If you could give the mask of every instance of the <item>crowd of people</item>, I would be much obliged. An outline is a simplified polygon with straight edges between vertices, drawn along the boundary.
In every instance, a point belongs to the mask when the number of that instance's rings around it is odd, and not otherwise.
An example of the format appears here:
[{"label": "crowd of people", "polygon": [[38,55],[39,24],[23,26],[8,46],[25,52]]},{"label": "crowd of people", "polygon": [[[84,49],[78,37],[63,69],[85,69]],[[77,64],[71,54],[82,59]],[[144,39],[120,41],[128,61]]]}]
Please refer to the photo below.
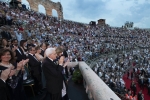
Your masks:
[{"label": "crowd of people", "polygon": [[[102,57],[95,62],[97,62],[92,69],[113,91],[123,95],[125,96],[126,100],[146,100],[144,99],[144,93],[143,95],[142,90],[144,90],[144,87],[147,91],[147,94],[145,94],[150,96],[150,57],[149,52],[150,48],[136,48],[138,49],[131,50],[127,52],[119,53],[114,55],[114,54],[103,57]],[[122,79],[125,74],[126,78],[132,81],[130,87],[131,88],[126,88],[124,80]],[[137,91],[137,87],[139,86],[141,90],[139,91]]]},{"label": "crowd of people", "polygon": [[[66,83],[70,72],[72,75],[72,69],[66,69],[62,76],[60,74],[63,69],[62,65],[64,60],[68,62],[65,58],[69,58],[69,61],[85,61],[88,59],[88,55],[95,55],[95,57],[103,53],[107,54],[108,52],[116,53],[120,50],[132,50],[138,47],[148,47],[150,42],[149,37],[150,32],[146,30],[142,29],[128,29],[120,27],[111,27],[107,25],[103,26],[95,26],[77,22],[70,21],[65,19],[60,22],[58,18],[50,16],[37,12],[31,10],[15,9],[11,8],[5,3],[0,3],[0,21],[3,22],[0,27],[0,39],[1,37],[0,46],[1,50],[0,59],[0,65],[3,67],[0,67],[1,77],[0,84],[1,88],[2,86],[9,87],[8,91],[0,91],[0,93],[3,93],[3,100],[26,100],[26,98],[23,87],[23,82],[29,78],[25,73],[28,71],[23,67],[29,65],[31,69],[30,71],[31,75],[35,82],[34,89],[37,95],[42,94],[44,88],[46,87],[49,95],[54,98],[56,98],[51,100],[60,100],[61,96],[60,90],[63,88],[63,79],[66,87],[67,87]],[[125,72],[126,74],[126,70],[133,66],[131,60],[133,60],[135,51],[126,54],[122,54],[109,58],[105,57],[100,59],[96,66],[94,70],[98,75],[100,77],[108,84],[110,88],[116,92],[121,93],[125,93],[131,94],[124,88],[126,83],[122,80],[122,76]],[[150,67],[143,67],[144,62],[148,61],[149,55],[147,58],[148,49],[142,49],[143,51],[139,50],[137,54],[139,59],[140,57],[145,60],[140,64],[136,64],[142,60],[136,59],[134,63],[141,69],[147,69]],[[58,70],[47,69],[47,63],[51,65],[55,63],[56,59]],[[53,79],[58,72],[61,78],[58,79],[60,88],[53,86],[57,80]],[[142,70],[139,79],[148,78],[146,75],[149,75],[149,71],[144,74]],[[46,77],[50,76],[48,70],[52,70],[51,71],[53,77]],[[46,80],[46,86],[44,83],[42,80]],[[143,87],[143,86],[140,80],[140,86]],[[51,64],[50,61],[55,61]],[[148,66],[149,62],[145,65]],[[7,86],[4,86],[6,82]],[[5,98],[9,96],[11,98]],[[140,100],[145,100],[143,99],[137,99]],[[118,70],[115,72],[113,71]]]}]

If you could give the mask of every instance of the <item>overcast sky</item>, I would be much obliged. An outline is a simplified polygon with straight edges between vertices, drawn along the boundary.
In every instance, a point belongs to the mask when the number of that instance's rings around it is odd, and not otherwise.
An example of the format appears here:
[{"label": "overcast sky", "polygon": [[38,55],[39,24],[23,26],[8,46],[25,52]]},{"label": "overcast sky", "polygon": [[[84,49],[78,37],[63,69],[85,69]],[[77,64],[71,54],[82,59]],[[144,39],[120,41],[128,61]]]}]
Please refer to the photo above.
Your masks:
[{"label": "overcast sky", "polygon": [[[106,23],[110,25],[111,26],[116,26],[120,27],[120,26],[124,25],[125,22],[128,21],[134,22],[134,26],[136,27],[145,28],[150,28],[150,0],[51,0],[55,2],[61,1],[63,8],[63,10],[64,18],[67,19],[80,22],[88,23],[91,21],[96,21],[99,19],[106,19]],[[44,10],[41,6],[39,10],[44,12]],[[26,3],[26,0],[21,0],[25,3]],[[56,15],[55,12],[52,14]]]}]

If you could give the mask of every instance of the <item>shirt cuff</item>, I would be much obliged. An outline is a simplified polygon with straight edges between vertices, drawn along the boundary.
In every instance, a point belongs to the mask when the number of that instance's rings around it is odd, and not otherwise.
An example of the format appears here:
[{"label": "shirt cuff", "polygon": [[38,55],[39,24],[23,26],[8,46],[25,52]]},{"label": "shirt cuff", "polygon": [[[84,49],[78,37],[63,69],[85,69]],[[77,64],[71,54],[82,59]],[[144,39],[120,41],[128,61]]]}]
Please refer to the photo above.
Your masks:
[{"label": "shirt cuff", "polygon": [[6,83],[5,80],[1,79],[4,83]]},{"label": "shirt cuff", "polygon": [[58,64],[61,66],[63,66],[63,64]]}]

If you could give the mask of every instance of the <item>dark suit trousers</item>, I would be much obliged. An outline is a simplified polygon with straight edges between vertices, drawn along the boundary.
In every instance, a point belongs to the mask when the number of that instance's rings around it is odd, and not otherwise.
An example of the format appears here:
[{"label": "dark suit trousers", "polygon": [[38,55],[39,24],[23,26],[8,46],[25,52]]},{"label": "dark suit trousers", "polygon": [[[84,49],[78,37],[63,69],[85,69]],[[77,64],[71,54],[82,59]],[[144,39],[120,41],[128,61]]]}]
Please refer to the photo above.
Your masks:
[{"label": "dark suit trousers", "polygon": [[35,85],[34,86],[35,91],[38,92],[42,89],[42,85],[41,74],[36,74],[38,75],[32,75],[32,76],[34,80]]},{"label": "dark suit trousers", "polygon": [[50,92],[50,100],[61,100],[62,98],[62,90],[61,92],[56,94],[51,94]]}]

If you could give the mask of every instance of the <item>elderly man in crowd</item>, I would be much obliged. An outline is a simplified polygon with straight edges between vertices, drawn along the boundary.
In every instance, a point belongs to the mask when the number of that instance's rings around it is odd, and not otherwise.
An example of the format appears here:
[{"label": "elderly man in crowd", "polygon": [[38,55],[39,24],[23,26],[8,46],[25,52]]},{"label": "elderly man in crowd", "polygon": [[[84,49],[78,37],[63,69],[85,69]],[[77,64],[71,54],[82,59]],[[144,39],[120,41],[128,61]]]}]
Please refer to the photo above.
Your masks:
[{"label": "elderly man in crowd", "polygon": [[[4,12],[3,16],[7,20],[11,18],[13,25],[7,25],[7,23],[2,23],[5,24],[1,27],[1,32],[0,36],[7,39],[1,43],[2,45],[6,44],[7,45],[6,41],[10,41],[9,39],[18,39],[17,46],[21,43],[18,42],[24,39],[32,40],[32,43],[26,43],[31,45],[27,47],[41,45],[42,52],[41,53],[44,57],[44,51],[46,55],[45,61],[44,59],[43,63],[43,69],[47,82],[47,92],[52,98],[58,96],[58,100],[61,97],[62,81],[61,77],[62,63],[63,58],[61,58],[57,66],[53,61],[55,59],[54,50],[52,49],[47,49],[47,53],[44,49],[51,47],[55,47],[61,45],[65,46],[68,50],[67,51],[68,57],[72,58],[72,61],[80,61],[94,58],[100,54],[105,54],[109,55],[109,53],[119,53],[119,51],[125,51],[124,54],[119,55],[112,57],[105,57],[99,61],[97,66],[95,66],[100,68],[94,68],[94,71],[98,73],[101,78],[114,90],[118,92],[120,88],[124,86],[124,82],[121,78],[125,71],[125,69],[129,69],[131,67],[137,67],[137,71],[132,74],[134,79],[138,72],[141,74],[138,76],[144,76],[144,80],[149,79],[150,72],[149,69],[150,60],[149,49],[145,49],[143,50],[140,48],[148,48],[150,44],[150,39],[147,37],[150,37],[150,32],[146,30],[142,29],[128,29],[120,27],[111,27],[107,25],[105,26],[91,26],[87,24],[75,22],[63,19],[60,30],[60,26],[59,21],[56,17],[49,16],[33,11],[23,11],[19,9],[11,9],[7,6],[0,4],[0,9]],[[127,50],[131,50],[138,46],[141,50],[136,50],[132,52],[125,52]],[[50,82],[54,82],[59,87],[53,87],[53,84]],[[33,40],[35,40],[42,44],[34,43]],[[147,68],[142,66],[148,66],[148,67],[145,73],[144,69]],[[54,76],[57,72],[59,78]],[[12,34],[4,34],[4,32],[10,33]],[[135,59],[134,56],[137,56],[138,59]],[[11,29],[12,33],[8,30]],[[141,65],[138,65],[140,61]],[[53,70],[55,72],[50,72]],[[61,81],[59,84],[58,81]],[[15,43],[12,44],[15,45]],[[150,81],[147,82],[150,83]],[[40,63],[39,66],[40,68]]]},{"label": "elderly man in crowd", "polygon": [[56,48],[49,48],[47,49],[46,49],[45,53],[46,57],[43,62],[42,65],[44,76],[45,74],[46,84],[47,94],[51,95],[50,96],[50,99],[53,100],[61,100],[62,96],[63,82],[63,77],[62,73],[64,68],[66,67],[67,63],[64,64],[63,61],[64,63],[64,58],[62,55],[59,60],[59,64],[57,64],[54,62],[52,62],[56,59],[57,55],[55,49]]}]

